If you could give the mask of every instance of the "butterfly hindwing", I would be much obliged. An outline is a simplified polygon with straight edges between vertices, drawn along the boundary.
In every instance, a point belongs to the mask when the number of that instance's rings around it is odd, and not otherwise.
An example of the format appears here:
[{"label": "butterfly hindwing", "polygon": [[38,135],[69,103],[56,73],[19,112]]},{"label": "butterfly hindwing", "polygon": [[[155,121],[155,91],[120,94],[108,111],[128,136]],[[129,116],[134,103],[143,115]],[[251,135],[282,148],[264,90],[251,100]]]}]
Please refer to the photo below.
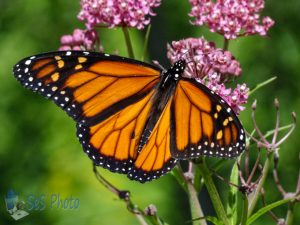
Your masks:
[{"label": "butterfly hindwing", "polygon": [[176,147],[172,151],[172,156],[180,159],[197,158],[202,155],[229,158],[238,156],[245,149],[245,134],[243,128],[234,112],[225,101],[202,84],[192,80],[183,78],[178,83],[174,96],[171,108],[171,117],[172,125],[171,134],[175,143],[173,143]]},{"label": "butterfly hindwing", "polygon": [[131,179],[137,180],[141,182],[149,181],[153,179],[156,179],[168,172],[177,164],[177,160],[171,156],[171,140],[170,131],[171,105],[171,100],[170,98],[164,109],[145,143],[139,153],[134,163],[133,170],[128,173],[128,177]]},{"label": "butterfly hindwing", "polygon": [[93,160],[95,164],[108,169],[113,172],[124,173],[129,173],[132,169],[133,163],[137,157],[137,151],[140,139],[143,132],[143,129],[147,121],[152,105],[151,100],[155,91],[153,90],[146,95],[146,96],[131,104],[119,111],[111,115],[106,119],[89,127],[83,124],[77,124],[77,134],[85,152]]}]

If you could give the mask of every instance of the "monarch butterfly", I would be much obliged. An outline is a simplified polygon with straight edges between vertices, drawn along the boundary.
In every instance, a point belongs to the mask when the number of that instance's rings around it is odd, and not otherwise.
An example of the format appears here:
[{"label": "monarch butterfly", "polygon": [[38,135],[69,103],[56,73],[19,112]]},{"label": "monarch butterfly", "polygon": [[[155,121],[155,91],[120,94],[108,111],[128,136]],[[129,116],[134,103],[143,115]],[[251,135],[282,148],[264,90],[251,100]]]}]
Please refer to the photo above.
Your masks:
[{"label": "monarch butterfly", "polygon": [[234,112],[224,100],[199,82],[181,77],[187,63],[183,60],[179,60],[171,67],[165,71],[153,65],[127,58],[106,54],[83,51],[60,51],[41,54],[29,57],[22,60],[14,66],[13,72],[18,81],[25,87],[53,101],[77,122],[77,135],[85,152],[94,163],[113,172],[126,174],[129,178],[143,183],[157,178],[171,170],[179,159],[188,159],[197,158],[202,155],[229,158],[238,156],[245,149],[245,133],[241,124]]}]

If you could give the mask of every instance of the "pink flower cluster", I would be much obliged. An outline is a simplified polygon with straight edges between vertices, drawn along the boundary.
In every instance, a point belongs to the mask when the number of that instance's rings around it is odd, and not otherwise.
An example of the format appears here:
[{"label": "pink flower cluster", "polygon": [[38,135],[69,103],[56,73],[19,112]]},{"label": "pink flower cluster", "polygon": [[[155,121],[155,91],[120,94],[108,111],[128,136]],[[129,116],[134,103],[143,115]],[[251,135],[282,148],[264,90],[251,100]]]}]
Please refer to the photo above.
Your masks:
[{"label": "pink flower cluster", "polygon": [[235,60],[231,53],[215,47],[214,43],[209,42],[202,38],[190,38],[178,41],[173,41],[171,45],[168,45],[168,50],[167,55],[172,64],[180,59],[185,59],[187,62],[187,66],[183,75],[183,76],[196,79],[205,85],[223,98],[237,113],[245,108],[241,106],[247,102],[249,89],[245,84],[239,85],[233,90],[230,88],[226,88],[224,81],[230,76],[238,76],[241,74],[241,70],[239,62]]},{"label": "pink flower cluster", "polygon": [[189,77],[196,77],[201,79],[207,75],[210,75],[216,73],[220,73],[224,75],[231,75],[238,76],[241,74],[241,70],[239,62],[235,59],[229,51],[225,51],[219,48],[216,48],[214,43],[206,41],[204,38],[189,38],[183,40],[177,41],[173,41],[171,45],[168,44],[167,49],[168,49],[167,56],[172,64],[180,59],[184,58],[188,61],[192,61],[194,63],[188,63],[184,76]]},{"label": "pink flower cluster", "polygon": [[192,6],[191,11],[189,15],[194,18],[193,24],[202,26],[201,25],[205,24],[209,27],[212,32],[216,32],[221,34],[227,39],[234,39],[240,36],[244,36],[258,34],[262,36],[265,36],[270,27],[273,26],[274,22],[270,17],[264,17],[261,22],[259,13],[261,12],[264,7],[264,0],[218,0],[214,1],[208,0],[189,0]]},{"label": "pink flower cluster", "polygon": [[221,78],[220,74],[215,73],[211,75],[208,75],[206,80],[200,80],[200,82],[204,84],[213,91],[220,96],[230,105],[233,110],[237,113],[238,113],[246,108],[242,105],[247,103],[249,89],[246,85],[245,83],[241,85],[239,83],[236,88],[232,90],[231,88],[226,88],[225,84],[221,82]]},{"label": "pink flower cluster", "polygon": [[98,41],[98,33],[94,30],[87,30],[75,29],[71,35],[63,35],[61,38],[60,43],[61,41],[61,47],[58,49],[62,51],[67,50],[96,50],[96,44]]},{"label": "pink flower cluster", "polygon": [[79,20],[85,21],[87,28],[90,29],[98,25],[102,25],[110,27],[121,26],[134,27],[138,29],[143,29],[146,24],[147,26],[150,22],[149,16],[155,15],[151,8],[160,6],[161,0],[103,0],[81,0],[81,6],[82,8],[78,16]]}]

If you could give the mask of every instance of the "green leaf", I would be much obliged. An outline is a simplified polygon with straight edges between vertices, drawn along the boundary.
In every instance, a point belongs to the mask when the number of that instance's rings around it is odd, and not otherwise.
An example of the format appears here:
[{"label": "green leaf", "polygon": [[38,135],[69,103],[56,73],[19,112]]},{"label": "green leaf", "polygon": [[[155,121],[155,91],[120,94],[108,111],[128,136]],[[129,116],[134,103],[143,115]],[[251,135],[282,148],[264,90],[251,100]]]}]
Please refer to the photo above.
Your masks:
[{"label": "green leaf", "polygon": [[196,189],[197,193],[201,193],[200,192],[204,184],[204,182],[202,178],[201,174],[198,168],[199,167],[195,167],[194,179],[194,183],[195,191]]},{"label": "green leaf", "polygon": [[225,164],[226,163],[229,161],[225,159],[220,159],[220,160],[216,162],[216,163],[211,166],[211,169],[212,167],[214,171],[217,171],[222,168]]},{"label": "green leaf", "polygon": [[171,176],[172,174],[176,179],[180,185],[185,191],[187,194],[188,192],[188,191],[187,187],[186,182],[183,176],[183,172],[182,172],[180,167],[176,166],[171,172]]},{"label": "green leaf", "polygon": [[[238,195],[238,188],[231,185],[230,188],[228,196],[227,214],[230,220],[231,224],[237,224],[237,213]],[[233,166],[231,172],[230,178],[230,182],[234,184],[238,184],[238,170],[237,161],[236,161]]]},{"label": "green leaf", "polygon": [[[205,220],[209,221],[214,224],[217,225],[224,225],[224,223],[216,217],[210,216],[206,216],[204,217],[196,218],[191,221],[201,220]],[[190,222],[189,220],[188,222]]]},{"label": "green leaf", "polygon": [[250,217],[249,218],[247,222],[247,225],[249,225],[259,218],[259,217],[263,215],[272,209],[279,206],[289,202],[294,199],[296,198],[287,198],[289,199],[285,199],[283,200],[277,201],[266,206],[262,208],[255,213]]},{"label": "green leaf", "polygon": [[251,90],[250,90],[248,95],[250,96],[251,95],[259,89],[267,85],[272,82],[276,79],[278,78],[275,76],[273,77],[272,77],[269,79],[263,82],[258,84]]}]

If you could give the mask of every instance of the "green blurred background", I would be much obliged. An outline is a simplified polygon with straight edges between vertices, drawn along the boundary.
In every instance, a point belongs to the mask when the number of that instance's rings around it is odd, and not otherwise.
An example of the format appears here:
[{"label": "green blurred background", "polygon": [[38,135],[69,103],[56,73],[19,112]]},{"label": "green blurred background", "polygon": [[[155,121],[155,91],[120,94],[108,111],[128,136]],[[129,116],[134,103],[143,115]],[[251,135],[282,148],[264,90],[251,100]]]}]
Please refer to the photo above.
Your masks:
[{"label": "green blurred background", "polygon": [[[74,122],[53,104],[39,96],[21,87],[12,75],[12,67],[17,61],[26,56],[59,49],[60,35],[71,33],[75,27],[84,28],[84,24],[75,19],[80,8],[79,1],[43,0],[0,0],[0,172],[0,224],[53,224],[57,225],[82,224],[138,224],[133,215],[126,211],[124,204],[97,182],[92,172],[91,161],[84,154],[76,138]],[[267,1],[264,13],[274,19],[277,24],[271,29],[267,38],[256,36],[244,38],[231,42],[229,48],[241,63],[244,75],[237,82],[246,82],[250,87],[271,77],[276,75],[278,79],[251,97],[245,111],[241,113],[241,118],[247,130],[252,130],[249,107],[254,99],[258,100],[257,119],[263,131],[272,130],[275,118],[273,106],[274,97],[279,98],[282,123],[287,124],[291,122],[290,113],[294,111],[299,114],[300,104],[300,76],[299,72],[300,60],[300,19],[299,15],[300,1],[296,0],[287,1]],[[171,175],[167,175],[158,180],[143,185],[129,180],[124,176],[101,170],[102,174],[118,187],[131,190],[133,201],[143,208],[152,203],[156,205],[160,216],[170,224],[184,224],[190,217],[187,197]],[[166,43],[184,38],[204,36],[209,40],[217,42],[218,46],[222,46],[221,38],[214,34],[210,34],[206,28],[190,26],[188,14],[190,7],[187,0],[164,0],[160,8],[156,8],[157,15],[153,20],[149,46],[151,59],[158,59],[163,65],[168,66],[166,58]],[[299,168],[299,159],[300,133],[297,129],[280,150],[280,176],[287,191],[293,191],[296,185]],[[46,194],[46,210],[32,210],[28,216],[16,222],[5,211],[4,197],[9,188],[14,189],[25,202],[28,196],[33,194],[37,197]],[[101,29],[100,36],[106,52],[111,53],[118,49],[121,55],[126,55],[122,33],[118,29],[111,30]],[[80,199],[80,206],[78,210],[51,209],[49,199],[52,194],[59,194],[62,199],[73,197]],[[269,175],[266,187],[266,196],[269,203],[281,198],[270,175]],[[138,56],[141,52],[144,32],[131,31],[135,49]],[[213,214],[205,189],[200,196],[206,214]],[[233,161],[228,161],[227,166],[222,169],[222,175],[228,176]],[[274,210],[280,218],[285,216],[286,206]],[[294,224],[300,224],[300,205],[295,208],[296,216]],[[274,224],[270,217],[264,216],[258,224]],[[225,193],[229,186],[218,181],[218,189]]]}]

